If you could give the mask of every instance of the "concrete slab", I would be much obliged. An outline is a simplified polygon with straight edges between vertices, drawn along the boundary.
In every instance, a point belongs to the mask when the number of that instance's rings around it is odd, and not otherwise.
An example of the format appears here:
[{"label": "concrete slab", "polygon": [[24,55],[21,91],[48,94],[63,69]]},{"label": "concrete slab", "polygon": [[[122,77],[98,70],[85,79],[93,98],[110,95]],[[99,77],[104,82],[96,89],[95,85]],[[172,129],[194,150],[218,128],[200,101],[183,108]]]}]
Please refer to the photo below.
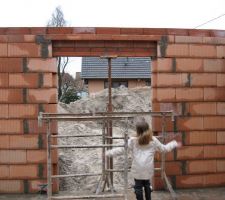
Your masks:
[{"label": "concrete slab", "polygon": [[[177,190],[176,191],[176,195],[177,193],[178,200],[225,200],[225,187],[221,187],[223,188],[217,188],[197,189]],[[0,195],[0,200],[46,200],[47,195],[43,195],[38,194],[34,195]],[[172,200],[171,196],[170,195],[167,191],[154,191],[152,194],[152,199],[155,200]],[[129,200],[135,200],[135,196],[131,190],[129,193]],[[64,193],[64,195],[70,195],[65,193]],[[119,198],[115,200],[120,200]]]}]

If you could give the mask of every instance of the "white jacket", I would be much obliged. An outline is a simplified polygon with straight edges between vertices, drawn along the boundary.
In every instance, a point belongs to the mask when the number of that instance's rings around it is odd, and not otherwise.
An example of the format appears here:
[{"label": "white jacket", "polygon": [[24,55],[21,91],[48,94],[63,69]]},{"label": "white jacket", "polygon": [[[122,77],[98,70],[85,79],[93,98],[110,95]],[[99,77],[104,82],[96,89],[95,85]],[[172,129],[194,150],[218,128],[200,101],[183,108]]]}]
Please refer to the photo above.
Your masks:
[{"label": "white jacket", "polygon": [[[145,145],[139,145],[138,143],[138,139],[137,137],[133,137],[128,140],[128,147],[131,152],[132,156],[132,161],[131,172],[133,176],[135,179],[146,180],[151,179],[154,173],[154,155],[156,151],[163,152],[168,152],[177,147],[177,142],[174,140],[165,145],[160,142],[157,138],[153,136],[152,140],[149,144]],[[106,156],[112,156],[119,155],[125,152],[123,147],[120,148],[116,148],[109,150],[106,152]]]}]

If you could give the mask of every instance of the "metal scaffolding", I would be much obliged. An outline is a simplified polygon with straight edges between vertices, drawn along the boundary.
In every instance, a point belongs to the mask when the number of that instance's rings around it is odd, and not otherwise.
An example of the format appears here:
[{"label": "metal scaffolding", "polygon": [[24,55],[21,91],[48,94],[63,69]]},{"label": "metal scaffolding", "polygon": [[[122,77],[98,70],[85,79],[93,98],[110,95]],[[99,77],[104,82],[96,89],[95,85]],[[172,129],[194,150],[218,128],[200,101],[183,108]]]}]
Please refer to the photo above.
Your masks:
[{"label": "metal scaffolding", "polygon": [[[147,115],[152,116],[157,116],[162,118],[162,142],[165,142],[166,134],[166,117],[171,117],[172,122],[174,118],[173,112],[169,111],[163,112],[153,112],[105,112],[82,114],[72,114],[68,113],[64,114],[54,113],[39,113],[38,119],[40,127],[44,121],[47,125],[47,190],[48,200],[57,199],[87,199],[104,198],[102,199],[111,198],[122,198],[122,197],[126,200],[128,200],[128,125],[128,120],[134,119],[134,117]],[[51,150],[58,148],[102,148],[102,167],[101,172],[97,173],[71,174],[61,175],[52,175],[52,159]],[[81,176],[100,176],[100,179],[97,184],[96,190],[94,195],[75,196],[52,196],[52,179],[58,178],[77,177]],[[52,135],[50,129],[52,121],[97,121],[102,123],[102,134],[76,135]],[[51,145],[51,138],[64,138],[66,137],[102,137],[102,144],[94,145]],[[113,169],[113,166],[109,165],[111,163],[110,160],[105,158],[105,153],[106,149],[110,149],[113,147],[124,147],[124,169]],[[112,121],[117,120],[126,120],[126,129],[123,133],[123,137],[113,137],[108,127],[112,125]],[[155,168],[155,171],[161,171],[161,177],[163,181],[165,186],[169,191],[173,199],[177,199],[174,191],[166,175],[165,170],[165,153],[162,153],[161,162],[161,168]],[[113,185],[113,180],[112,178],[113,172],[124,172],[124,189],[122,194],[116,194]],[[123,145],[113,144],[112,139],[124,139]],[[106,185],[110,190],[112,194],[106,194],[100,193],[105,191]]]}]

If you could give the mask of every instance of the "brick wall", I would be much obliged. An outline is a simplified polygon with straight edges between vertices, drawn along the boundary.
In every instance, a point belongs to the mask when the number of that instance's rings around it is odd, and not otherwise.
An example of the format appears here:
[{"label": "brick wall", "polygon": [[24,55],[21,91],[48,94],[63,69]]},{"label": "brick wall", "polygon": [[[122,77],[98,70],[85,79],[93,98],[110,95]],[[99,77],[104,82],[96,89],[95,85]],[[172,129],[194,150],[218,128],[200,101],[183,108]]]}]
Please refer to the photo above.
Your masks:
[{"label": "brick wall", "polygon": [[[167,156],[167,174],[169,174],[174,187],[179,188],[186,188],[216,186],[220,186],[225,185],[225,102],[225,39],[222,37],[210,37],[204,33],[195,31],[198,36],[182,36],[164,37],[158,43],[158,57],[154,59],[152,68],[153,72],[152,77],[152,91],[153,111],[175,110],[177,116],[174,122],[170,122],[170,119],[166,120],[169,131],[177,133],[175,135],[183,142],[184,146],[180,149],[173,152]],[[153,128],[155,132],[160,132],[161,119],[157,118],[153,118]],[[157,187],[162,187],[162,183],[157,179]]]},{"label": "brick wall", "polygon": [[[56,60],[53,56],[100,56],[108,54],[116,54],[120,56],[153,56],[152,77],[152,105],[154,111],[173,110],[177,115],[174,122],[167,118],[167,130],[171,133],[175,132],[178,139],[182,141],[184,145],[181,149],[167,154],[166,170],[174,187],[179,188],[225,186],[225,75],[225,31],[217,30],[158,29],[132,28],[75,28],[71,27],[61,28],[0,28],[0,193],[30,193],[38,191],[38,184],[46,182],[46,127],[37,127],[37,116],[39,111],[52,112],[57,112],[57,87]],[[160,133],[161,129],[161,118],[153,118],[153,131]],[[53,171],[57,174],[57,151],[53,152],[54,158]],[[163,186],[158,176],[155,181],[157,189]],[[57,134],[57,124],[53,124],[52,132]],[[53,189],[57,191],[58,185],[54,181]]]},{"label": "brick wall", "polygon": [[[45,128],[38,128],[37,121],[37,116],[40,111],[51,112],[57,112],[57,100],[56,67],[56,59],[51,57],[52,52],[50,44],[38,43],[33,36],[13,35],[0,36],[0,193],[30,193],[37,192],[39,188],[38,184],[46,182],[46,135]],[[57,152],[53,152],[54,163],[57,163]],[[55,134],[57,131],[56,124],[52,129]],[[54,189],[57,190],[57,185],[54,183]],[[58,167],[54,164],[55,171]]]}]

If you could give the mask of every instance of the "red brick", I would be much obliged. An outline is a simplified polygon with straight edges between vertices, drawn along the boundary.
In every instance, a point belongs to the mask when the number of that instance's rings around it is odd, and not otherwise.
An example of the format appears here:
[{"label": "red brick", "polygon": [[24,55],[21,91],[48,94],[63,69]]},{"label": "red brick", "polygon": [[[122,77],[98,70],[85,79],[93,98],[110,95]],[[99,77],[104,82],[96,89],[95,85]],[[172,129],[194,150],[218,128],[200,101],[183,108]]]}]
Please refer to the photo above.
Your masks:
[{"label": "red brick", "polygon": [[225,116],[214,116],[212,117],[204,117],[204,129],[209,130],[220,130],[225,128]]},{"label": "red brick", "polygon": [[192,131],[190,132],[186,132],[185,135],[185,144],[190,145],[197,145],[212,144],[216,144],[217,142],[217,135],[216,131]]},{"label": "red brick", "polygon": [[225,131],[218,131],[217,134],[217,144],[225,144]]},{"label": "red brick", "polygon": [[191,45],[189,46],[190,54],[191,57],[199,57],[214,58],[216,57],[216,46],[210,45],[199,45],[195,44],[197,45]]},{"label": "red brick", "polygon": [[131,35],[142,35],[143,33],[143,29],[139,28],[120,28],[120,34]]},{"label": "red brick", "polygon": [[225,92],[224,88],[204,88],[204,100],[207,101],[223,101],[225,98]]},{"label": "red brick", "polygon": [[204,146],[204,158],[210,158],[214,159],[217,158],[225,158],[225,146],[223,145],[212,145],[210,146]]},{"label": "red brick", "polygon": [[47,29],[47,33],[50,34],[71,34],[73,32],[73,28],[71,27],[62,27],[64,28],[60,27],[48,27]]},{"label": "red brick", "polygon": [[6,104],[0,104],[0,118],[3,119],[7,119],[9,115],[8,114],[8,105]]},{"label": "red brick", "polygon": [[146,35],[166,35],[167,34],[167,30],[169,29],[159,28],[143,28],[143,34]]},{"label": "red brick", "polygon": [[217,160],[217,172],[225,172],[225,160]]},{"label": "red brick", "polygon": [[216,103],[208,103],[210,102],[204,103],[199,103],[195,102],[197,103],[190,103],[189,106],[189,112],[193,115],[216,115],[217,112]]},{"label": "red brick", "polygon": [[[27,181],[29,182],[29,193],[36,193],[40,191],[40,186],[38,185],[42,184],[46,184],[46,180],[41,179],[39,180],[31,180]],[[58,181],[57,179],[53,179],[52,184],[53,182],[52,189],[54,193],[55,193],[59,191],[58,185]]]},{"label": "red brick", "polygon": [[157,60],[153,60],[152,63],[152,72],[172,72],[172,70],[173,62],[171,58],[157,58]]},{"label": "red brick", "polygon": [[57,113],[58,111],[57,110],[57,106],[59,105],[55,104],[44,104],[44,111],[48,113]]},{"label": "red brick", "polygon": [[215,86],[217,85],[217,75],[213,73],[194,73],[196,74],[191,74],[191,86],[196,87],[201,86],[199,87]]},{"label": "red brick", "polygon": [[9,84],[8,75],[8,73],[0,73],[0,88],[5,88],[3,87],[7,88]]},{"label": "red brick", "polygon": [[177,129],[180,131],[199,130],[203,130],[203,118],[201,117],[181,117],[177,118]]},{"label": "red brick", "polygon": [[217,37],[225,37],[225,31],[221,30],[210,30],[212,36]]},{"label": "red brick", "polygon": [[9,166],[7,165],[0,165],[0,178],[3,179],[8,179],[9,175]]},{"label": "red brick", "polygon": [[189,55],[189,46],[186,44],[169,44],[166,49],[166,57],[172,56],[179,57],[188,57]]},{"label": "red brick", "polygon": [[0,180],[0,193],[23,193],[24,191],[24,184],[23,180]]},{"label": "red brick", "polygon": [[7,135],[0,135],[0,149],[8,149],[9,147],[9,136]]},{"label": "red brick", "polygon": [[38,115],[39,110],[38,109],[38,105],[36,104],[10,104],[9,107],[9,117],[12,118],[34,118],[36,119]]},{"label": "red brick", "polygon": [[24,150],[0,150],[0,164],[25,164],[27,160],[26,159],[27,155],[26,157],[26,151]]},{"label": "red brick", "polygon": [[209,44],[213,44],[217,45],[220,44],[218,45],[222,44],[225,44],[225,38],[221,37],[203,37],[203,43]]},{"label": "red brick", "polygon": [[177,74],[165,73],[155,73],[153,74],[152,75],[152,79],[154,79],[152,86],[163,87],[180,87],[185,86],[185,84],[187,81],[187,74],[183,74],[175,73]]},{"label": "red brick", "polygon": [[7,43],[8,41],[8,36],[6,35],[0,35],[0,43]]},{"label": "red brick", "polygon": [[58,75],[54,73],[55,74],[52,74],[53,83],[52,87],[58,87]]},{"label": "red brick", "polygon": [[223,59],[204,59],[204,71],[207,72],[225,72],[225,60]]},{"label": "red brick", "polygon": [[52,73],[44,73],[43,76],[43,83],[42,87],[53,87],[53,77]]},{"label": "red brick", "polygon": [[181,103],[159,103],[153,102],[152,105],[152,111],[173,111],[175,115],[182,115],[182,107]]},{"label": "red brick", "polygon": [[21,103],[23,102],[22,89],[0,89],[0,103]]},{"label": "red brick", "polygon": [[202,159],[204,156],[204,151],[203,146],[183,146],[182,148],[178,149],[177,150],[177,160],[189,160],[189,159],[193,160]]},{"label": "red brick", "polygon": [[201,88],[176,88],[176,100],[179,101],[199,101],[203,100],[203,89]]},{"label": "red brick", "polygon": [[173,88],[153,88],[152,91],[152,101],[165,101],[163,102],[174,101],[175,99],[175,89]]},{"label": "red brick", "polygon": [[217,87],[225,87],[225,74],[217,74]]},{"label": "red brick", "polygon": [[35,35],[39,34],[44,35],[46,34],[46,29],[48,28],[44,27],[33,27],[30,29],[30,33]]},{"label": "red brick", "polygon": [[[24,35],[8,35],[8,43],[16,43],[25,42],[24,39]],[[32,41],[35,42],[35,41],[36,40]]]},{"label": "red brick", "polygon": [[[27,150],[27,162],[30,163],[46,163],[47,161],[47,151],[46,149],[44,150]],[[52,163],[57,163],[58,161],[58,155],[57,150],[52,150]]]},{"label": "red brick", "polygon": [[0,43],[0,57],[7,57],[7,43]]},{"label": "red brick", "polygon": [[194,44],[198,43],[202,43],[203,42],[203,38],[199,36],[175,36],[175,43],[192,43]]},{"label": "red brick", "polygon": [[152,184],[153,184],[153,189],[156,190],[163,190],[165,187],[162,179],[160,178],[162,177],[153,177],[154,179],[152,180],[154,180]]},{"label": "red brick", "polygon": [[9,87],[20,88],[37,88],[38,84],[38,74],[36,73],[25,73],[27,74],[21,73],[16,73],[14,74],[9,74]]},{"label": "red brick", "polygon": [[9,136],[10,145],[10,149],[38,149],[39,147],[39,135],[32,135],[28,134],[30,135],[15,135]]},{"label": "red brick", "polygon": [[[175,175],[181,175],[182,173],[182,164],[181,162],[177,162],[176,160],[176,162],[172,161],[173,162],[166,162],[165,169],[166,169],[166,173],[168,176]],[[161,162],[156,162],[155,165],[155,167],[159,167],[161,166]],[[155,172],[155,175],[159,176],[162,174],[159,172]]]},{"label": "red brick", "polygon": [[8,57],[41,57],[41,46],[37,44],[33,43],[9,43],[8,46]]},{"label": "red brick", "polygon": [[214,186],[214,187],[217,186],[224,186],[225,182],[225,174],[208,174],[204,176],[204,185],[205,187]]},{"label": "red brick", "polygon": [[223,58],[224,60],[225,56],[225,46],[224,45],[222,46],[217,46],[217,58]]},{"label": "red brick", "polygon": [[20,58],[0,58],[0,72],[22,72],[23,70],[22,59]]},{"label": "red brick", "polygon": [[[152,127],[153,131],[162,131],[162,118],[160,117],[152,117]],[[165,120],[166,124],[166,131],[173,131],[173,122],[171,121],[171,117],[167,117]]]},{"label": "red brick", "polygon": [[225,115],[225,102],[218,102],[217,105],[217,114],[220,115]]},{"label": "red brick", "polygon": [[7,28],[5,33],[8,35],[12,34],[13,35],[17,35],[30,34],[30,28],[22,27],[9,27],[11,28]]},{"label": "red brick", "polygon": [[13,133],[17,134],[18,133],[22,133],[23,131],[23,125],[22,120],[0,120],[0,133],[10,134],[12,133],[13,135]]},{"label": "red brick", "polygon": [[166,29],[166,33],[169,35],[182,35],[187,36],[188,34],[188,30],[186,29],[182,29],[168,28],[170,29]]},{"label": "red brick", "polygon": [[176,187],[179,188],[190,188],[203,187],[204,175],[188,175],[184,176],[177,176],[176,179]]},{"label": "red brick", "polygon": [[120,33],[120,28],[96,28],[96,34],[111,34],[109,35],[114,34],[115,34],[119,35]]},{"label": "red brick", "polygon": [[13,179],[29,179],[38,178],[38,165],[11,165],[9,169],[10,169],[10,178]]},{"label": "red brick", "polygon": [[28,102],[31,103],[56,103],[57,101],[57,89],[55,88],[51,88],[49,89],[29,89],[28,92]]},{"label": "red brick", "polygon": [[57,62],[56,58],[40,59],[42,58],[29,58],[27,63],[27,67],[30,73],[31,72],[52,72],[57,73]]},{"label": "red brick", "polygon": [[[46,123],[43,123],[42,126],[38,126],[38,120],[28,120],[28,127],[29,133],[46,133],[47,129]],[[58,129],[57,122],[55,121],[51,121],[51,133],[58,133]]]},{"label": "red brick", "polygon": [[200,36],[205,37],[210,36],[210,31],[208,30],[203,30],[189,29],[188,32],[190,36]]},{"label": "red brick", "polygon": [[92,27],[75,27],[77,28],[73,28],[73,33],[76,34],[95,34],[96,32],[96,28]]},{"label": "red brick", "polygon": [[177,58],[176,61],[176,72],[202,72],[203,70],[203,61],[202,59],[198,59],[184,58]]},{"label": "red brick", "polygon": [[[166,161],[174,161],[175,160],[174,155],[174,149],[173,151],[166,153],[166,159],[165,157]],[[155,160],[157,161],[161,161],[162,159],[162,154],[161,153],[157,151],[155,154]]]},{"label": "red brick", "polygon": [[217,160],[199,160],[195,161],[187,161],[186,168],[188,174],[200,174],[211,173],[215,173],[217,168],[216,161]]}]

